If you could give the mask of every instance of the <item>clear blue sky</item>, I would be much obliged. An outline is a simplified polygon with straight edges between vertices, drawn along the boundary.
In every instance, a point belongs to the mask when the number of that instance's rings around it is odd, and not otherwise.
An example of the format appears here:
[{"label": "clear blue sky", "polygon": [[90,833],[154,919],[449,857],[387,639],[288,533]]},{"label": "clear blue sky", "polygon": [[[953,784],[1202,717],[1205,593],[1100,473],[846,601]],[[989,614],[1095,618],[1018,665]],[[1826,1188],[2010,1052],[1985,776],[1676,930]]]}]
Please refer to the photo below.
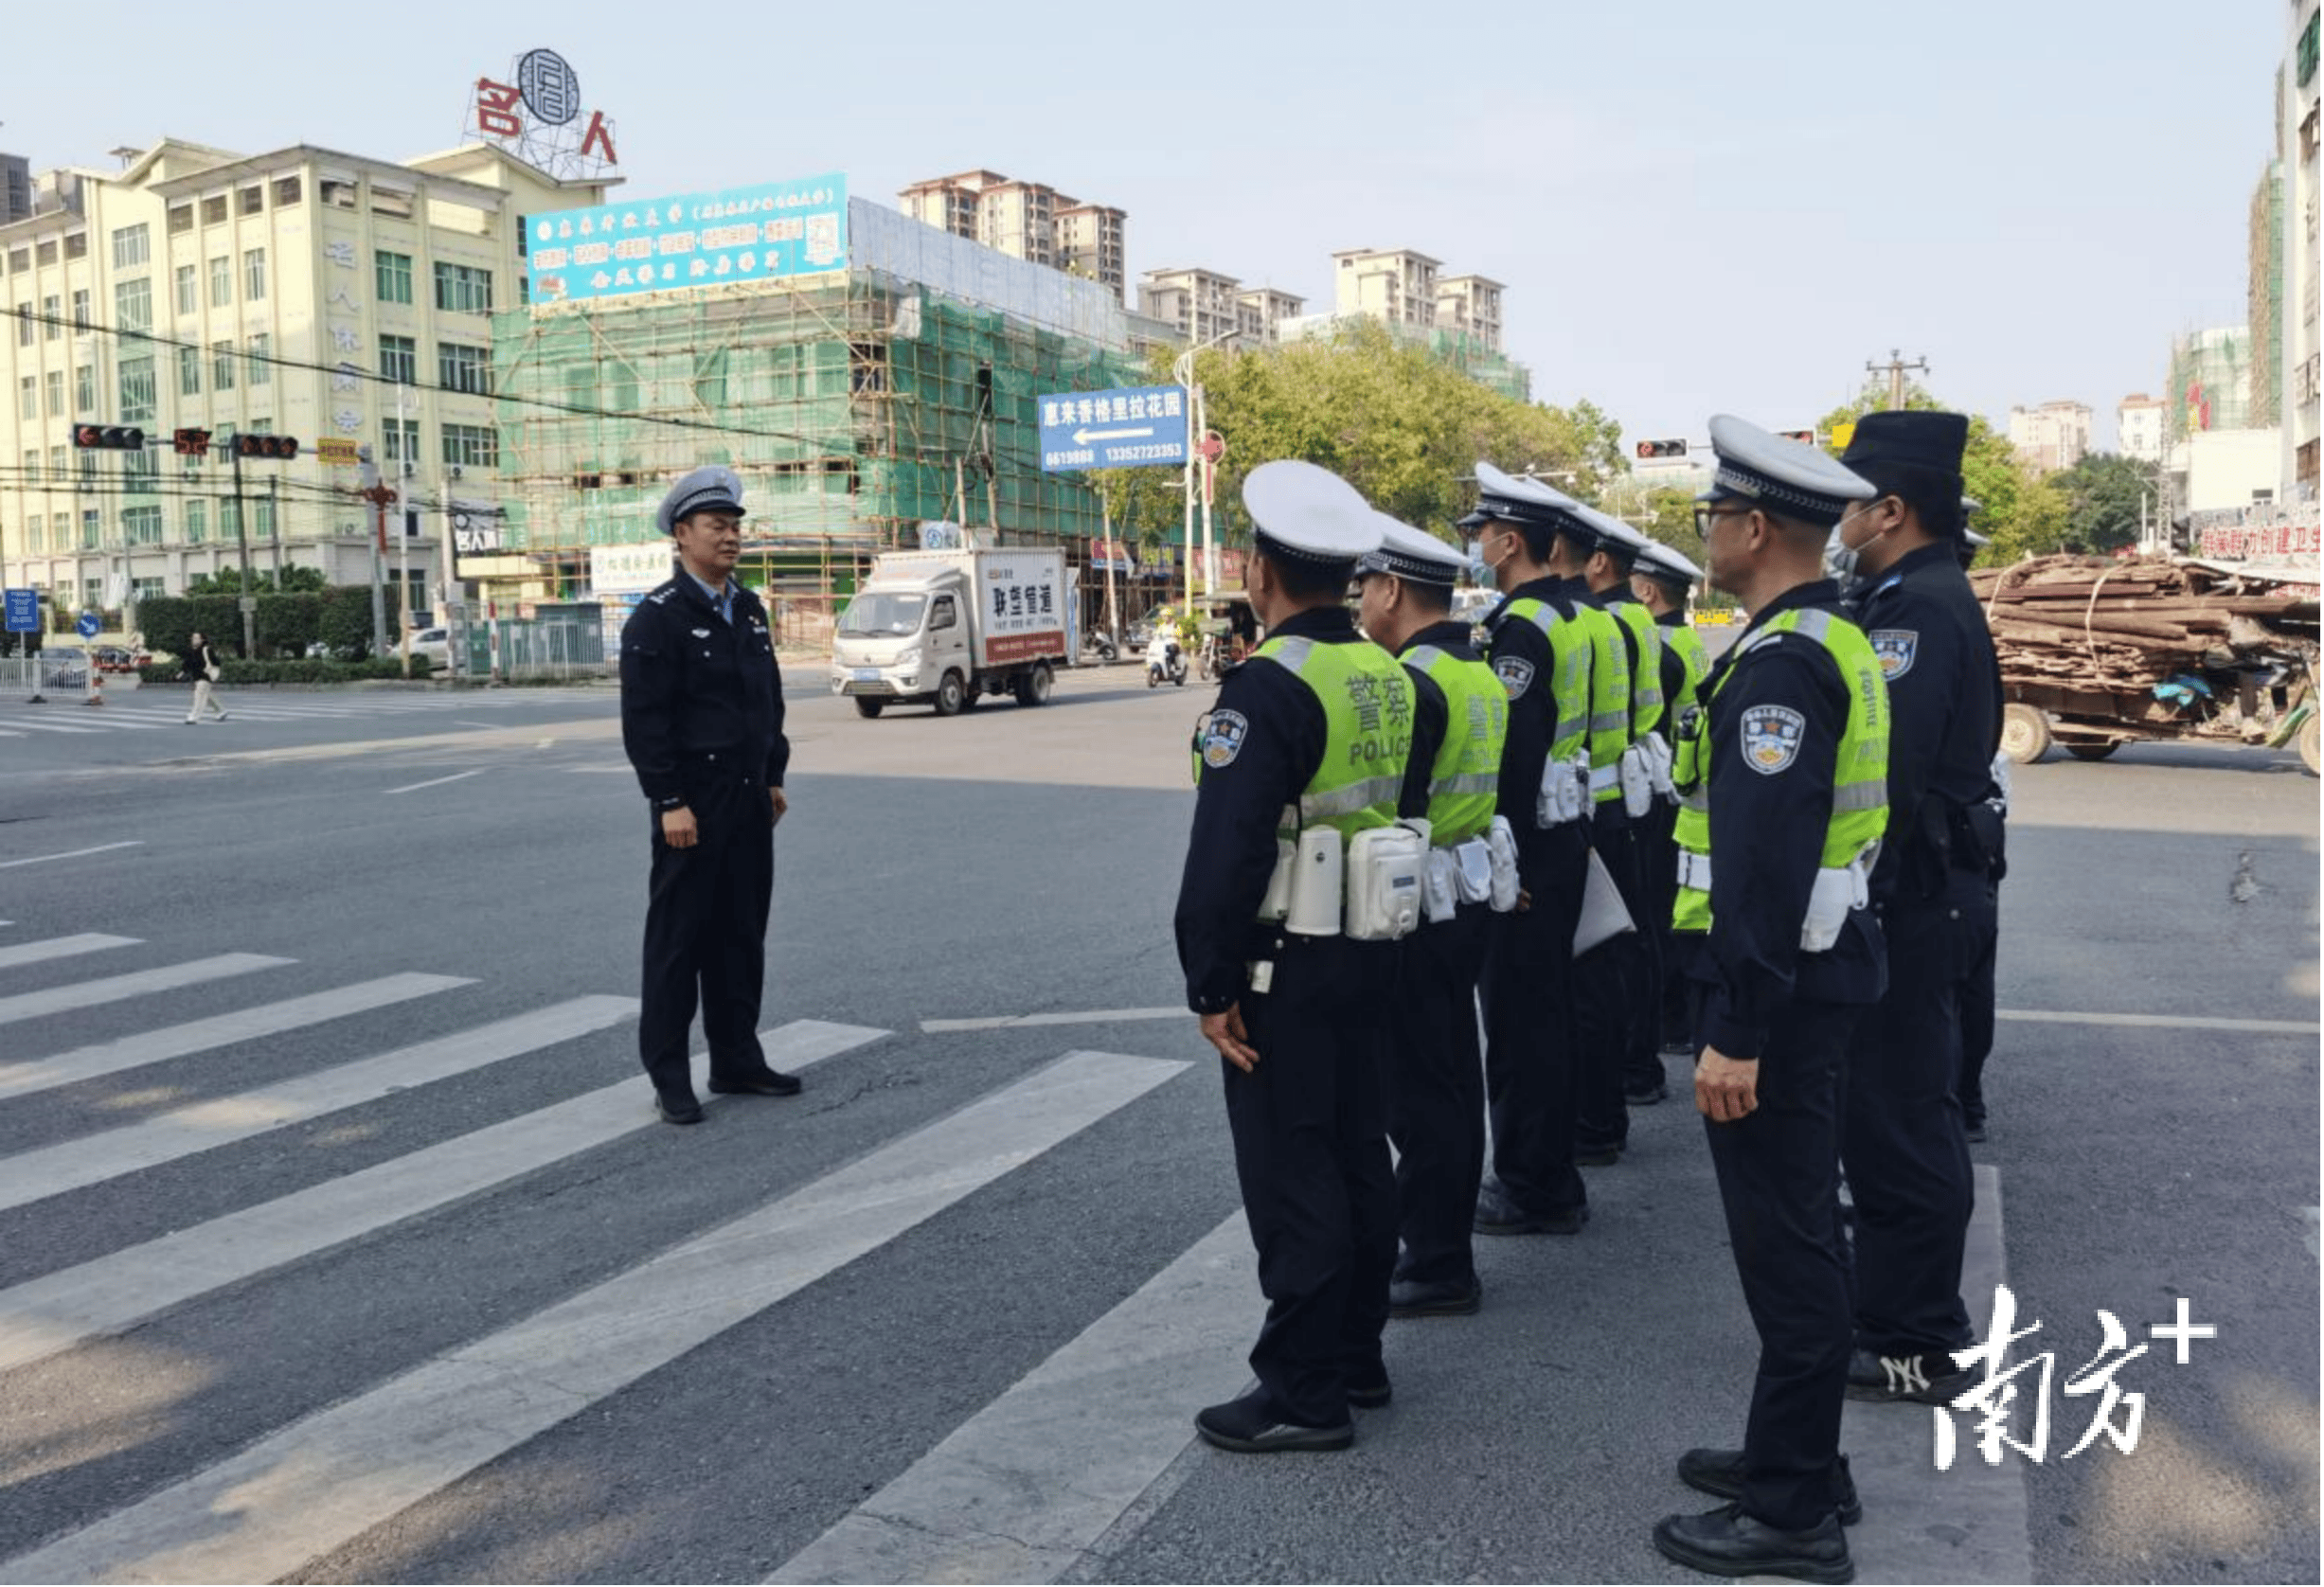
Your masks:
[{"label": "clear blue sky", "polygon": [[1507,282],[1507,341],[1546,401],[1597,401],[1635,437],[1702,434],[1707,413],[1733,410],[1776,427],[1803,426],[1855,387],[1869,358],[1927,356],[1940,396],[2001,420],[2011,405],[2065,397],[2091,402],[2109,444],[2120,396],[2162,389],[2169,337],[2179,329],[2245,320],[2247,203],[2271,146],[2271,80],[2283,45],[2283,0],[2110,4],[2078,0],[1727,4],[1475,0],[1457,6],[1017,4],[568,4],[538,9],[407,0],[385,8],[200,13],[139,2],[90,14],[48,6],[11,15],[0,146],[48,169],[169,134],[252,152],[301,140],[396,159],[456,142],[471,84],[534,45],[558,49],[617,125],[630,196],[845,170],[854,192],[887,204],[908,180],[983,166],[1127,209],[1130,271],[1194,263],[1329,302],[1332,250],[1407,246]]}]

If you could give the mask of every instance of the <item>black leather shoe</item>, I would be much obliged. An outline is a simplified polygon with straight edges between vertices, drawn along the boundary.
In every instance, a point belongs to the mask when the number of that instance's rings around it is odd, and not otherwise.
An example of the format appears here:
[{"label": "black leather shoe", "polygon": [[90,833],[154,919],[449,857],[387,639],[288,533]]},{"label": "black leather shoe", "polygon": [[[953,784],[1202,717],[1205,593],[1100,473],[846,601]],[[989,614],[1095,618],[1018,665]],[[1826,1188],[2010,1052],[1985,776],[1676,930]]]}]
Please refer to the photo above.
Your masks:
[{"label": "black leather shoe", "polygon": [[673,1095],[655,1092],[654,1107],[656,1114],[664,1122],[674,1125],[689,1125],[701,1123],[705,1117],[703,1108],[691,1094]]},{"label": "black leather shoe", "polygon": [[803,1083],[795,1076],[769,1069],[760,1074],[738,1079],[712,1078],[707,1088],[715,1094],[725,1095],[746,1094],[778,1097],[788,1097],[799,1094]]},{"label": "black leather shoe", "polygon": [[1846,1394],[1849,1399],[1873,1402],[1908,1401],[1944,1407],[1975,1385],[1976,1373],[1958,1367],[1950,1354],[1942,1351],[1889,1357],[1860,1347],[1851,1352]]},{"label": "black leather shoe", "polygon": [[[1742,1499],[1744,1481],[1743,1450],[1693,1449],[1684,1453],[1677,1462],[1677,1473],[1682,1483],[1713,1496],[1731,1501]],[[1838,1455],[1836,1515],[1843,1525],[1854,1525],[1862,1520],[1863,1510],[1846,1454]]]},{"label": "black leather shoe", "polygon": [[1375,1379],[1363,1382],[1350,1382],[1345,1388],[1345,1398],[1351,1406],[1363,1409],[1377,1409],[1390,1404],[1392,1398],[1392,1385],[1384,1366]]},{"label": "black leather shoe", "polygon": [[1816,1527],[1802,1531],[1783,1531],[1768,1525],[1744,1513],[1738,1503],[1700,1514],[1669,1516],[1655,1525],[1652,1538],[1658,1551],[1674,1561],[1704,1573],[1726,1577],[1775,1576],[1818,1583],[1845,1584],[1853,1580],[1855,1573],[1845,1535],[1836,1516],[1827,1516]]},{"label": "black leather shoe", "polygon": [[1589,1217],[1586,1204],[1549,1213],[1534,1213],[1520,1206],[1496,1186],[1489,1185],[1482,1188],[1473,1219],[1473,1232],[1492,1236],[1516,1236],[1535,1234],[1577,1235]]},{"label": "black leather shoe", "polygon": [[1236,1453],[1327,1452],[1347,1449],[1355,1439],[1352,1420],[1323,1428],[1285,1420],[1270,1398],[1262,1391],[1202,1410],[1194,1418],[1199,1437],[1214,1447]]},{"label": "black leather shoe", "polygon": [[1404,1280],[1392,1282],[1389,1293],[1389,1317],[1405,1318],[1475,1314],[1481,1306],[1481,1284],[1473,1278],[1469,1283],[1425,1283]]}]

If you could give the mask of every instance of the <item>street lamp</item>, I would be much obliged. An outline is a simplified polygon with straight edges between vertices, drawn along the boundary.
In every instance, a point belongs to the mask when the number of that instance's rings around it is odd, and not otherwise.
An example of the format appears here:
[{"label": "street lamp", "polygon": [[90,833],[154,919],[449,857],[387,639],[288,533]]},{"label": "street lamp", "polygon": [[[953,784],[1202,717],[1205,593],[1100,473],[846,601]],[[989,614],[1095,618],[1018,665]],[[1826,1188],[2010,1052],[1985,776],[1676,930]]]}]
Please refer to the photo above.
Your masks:
[{"label": "street lamp", "polygon": [[[1197,353],[1241,336],[1240,329],[1229,329],[1189,348],[1173,361],[1173,381],[1188,392],[1189,435],[1184,476],[1184,537],[1188,554],[1184,598],[1190,612],[1194,600],[1193,529],[1196,492],[1195,469],[1208,464],[1198,455],[1200,445],[1207,437],[1207,410],[1203,389],[1192,378]],[[1216,572],[1209,500],[1206,491],[1203,503],[1203,552],[1206,590],[1215,594]]]}]

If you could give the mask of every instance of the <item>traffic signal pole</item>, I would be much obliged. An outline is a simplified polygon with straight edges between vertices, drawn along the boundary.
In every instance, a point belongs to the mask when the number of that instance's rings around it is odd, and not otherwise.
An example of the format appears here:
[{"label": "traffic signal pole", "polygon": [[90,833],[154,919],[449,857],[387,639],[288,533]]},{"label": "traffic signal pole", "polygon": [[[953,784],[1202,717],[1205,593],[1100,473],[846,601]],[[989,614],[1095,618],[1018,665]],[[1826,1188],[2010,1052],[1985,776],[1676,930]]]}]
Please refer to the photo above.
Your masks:
[{"label": "traffic signal pole", "polygon": [[240,597],[238,603],[241,621],[244,659],[255,660],[255,601],[251,587],[247,514],[243,487],[241,452],[238,446],[232,456],[240,572]]}]

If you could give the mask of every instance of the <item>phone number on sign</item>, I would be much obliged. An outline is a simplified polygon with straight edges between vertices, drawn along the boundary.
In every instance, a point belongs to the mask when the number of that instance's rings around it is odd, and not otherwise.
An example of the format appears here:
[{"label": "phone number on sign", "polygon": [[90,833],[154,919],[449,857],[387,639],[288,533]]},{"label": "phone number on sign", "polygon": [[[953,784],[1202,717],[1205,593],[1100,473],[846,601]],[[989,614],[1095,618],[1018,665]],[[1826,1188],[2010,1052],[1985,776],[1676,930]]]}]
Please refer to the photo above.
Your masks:
[{"label": "phone number on sign", "polygon": [[1113,464],[1155,460],[1181,462],[1186,458],[1183,446],[1153,444],[1105,448],[1106,462]]}]

